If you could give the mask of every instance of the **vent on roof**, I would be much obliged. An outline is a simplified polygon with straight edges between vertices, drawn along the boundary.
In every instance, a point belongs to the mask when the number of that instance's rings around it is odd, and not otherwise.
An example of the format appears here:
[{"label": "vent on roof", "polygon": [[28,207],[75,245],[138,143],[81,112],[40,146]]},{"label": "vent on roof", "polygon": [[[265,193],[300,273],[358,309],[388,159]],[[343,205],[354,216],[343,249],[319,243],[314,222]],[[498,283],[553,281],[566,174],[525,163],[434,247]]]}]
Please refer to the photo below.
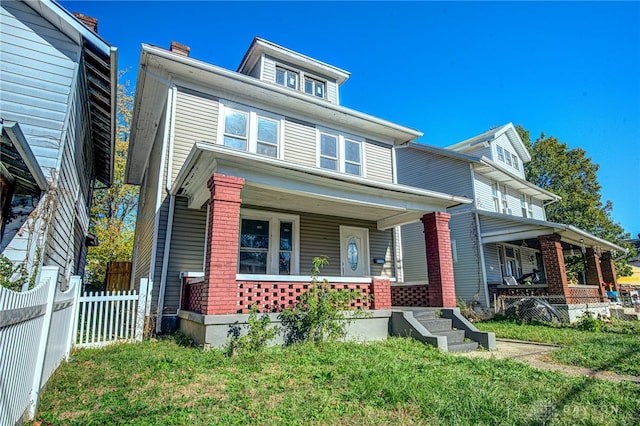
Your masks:
[{"label": "vent on roof", "polygon": [[188,57],[190,52],[190,47],[188,46],[175,41],[172,41],[170,47],[170,51],[177,54]]}]

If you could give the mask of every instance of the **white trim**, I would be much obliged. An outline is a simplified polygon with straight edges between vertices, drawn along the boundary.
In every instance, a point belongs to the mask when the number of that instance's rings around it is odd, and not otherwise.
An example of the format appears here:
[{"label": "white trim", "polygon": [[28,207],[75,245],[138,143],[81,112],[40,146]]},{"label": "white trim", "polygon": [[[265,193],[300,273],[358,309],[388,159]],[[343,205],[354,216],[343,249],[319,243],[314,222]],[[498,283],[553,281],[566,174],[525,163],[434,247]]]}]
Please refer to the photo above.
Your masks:
[{"label": "white trim", "polygon": [[363,250],[362,258],[363,260],[363,274],[367,276],[371,274],[370,269],[371,257],[370,259],[369,240],[369,229],[367,228],[339,225],[340,233],[340,252],[341,274],[344,275],[345,267],[343,263],[345,259],[344,244],[344,239],[348,232],[351,230],[364,233]]},{"label": "white trim", "polygon": [[166,284],[168,265],[172,234],[173,218],[175,206],[175,196],[170,194],[170,201],[165,239],[162,268],[158,299],[158,312],[156,322],[156,332],[161,332],[161,321],[163,313],[166,288]]},{"label": "white trim", "polygon": [[171,190],[172,181],[172,175],[173,153],[174,147],[176,106],[177,98],[177,87],[173,83],[170,88],[171,92],[171,113],[169,127],[169,146],[167,164],[166,189],[169,191]]},{"label": "white trim", "polygon": [[180,272],[179,276],[181,279],[184,278],[200,278],[204,277],[204,272],[200,271],[182,271],[184,272]]},{"label": "white trim", "polygon": [[[271,275],[249,274],[236,274],[236,281],[257,281],[280,282],[311,282],[311,276],[295,275]],[[316,278],[321,281],[326,279],[329,283],[370,283],[373,281],[373,277],[347,277],[325,276],[320,276]],[[388,277],[384,277],[385,279],[389,279]]]},{"label": "white trim", "polygon": [[399,282],[404,282],[404,259],[402,245],[401,226],[395,226],[392,231],[394,236],[395,251],[394,249],[395,278]]},{"label": "white trim", "polygon": [[[298,215],[287,214],[268,211],[241,208],[240,213],[240,229],[238,235],[238,269],[240,266],[240,243],[242,219],[269,221],[269,239],[270,243],[267,252],[267,269],[273,271],[279,271],[278,263],[279,259],[280,222],[284,221],[291,222],[293,227],[292,246],[292,254],[290,268],[293,275],[275,275],[281,277],[288,277],[299,273],[299,265],[300,245],[299,241],[300,235],[300,219]],[[241,274],[255,276],[259,274]],[[271,276],[276,274],[267,274]]]}]

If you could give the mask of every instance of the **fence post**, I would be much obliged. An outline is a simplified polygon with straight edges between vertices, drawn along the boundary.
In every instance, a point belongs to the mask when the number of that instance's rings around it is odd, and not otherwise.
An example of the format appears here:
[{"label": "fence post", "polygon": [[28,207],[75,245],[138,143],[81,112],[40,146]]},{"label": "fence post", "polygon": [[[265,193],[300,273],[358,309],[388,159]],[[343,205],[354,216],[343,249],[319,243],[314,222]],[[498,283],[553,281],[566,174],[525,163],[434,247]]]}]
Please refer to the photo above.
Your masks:
[{"label": "fence post", "polygon": [[148,299],[147,297],[148,279],[143,277],[140,281],[140,285],[139,289],[136,322],[135,341],[141,341],[143,337],[144,328],[144,324],[147,308]]},{"label": "fence post", "polygon": [[69,356],[72,349],[76,341],[77,337],[78,322],[79,310],[79,300],[82,288],[82,281],[80,276],[72,276],[70,282],[71,280],[71,285],[75,285],[74,292],[74,301],[72,309],[72,324],[69,332],[69,336],[67,342],[67,349],[65,353],[65,360],[69,361]]},{"label": "fence post", "polygon": [[40,281],[47,280],[49,285],[45,312],[42,326],[39,346],[36,360],[34,376],[31,391],[29,411],[29,419],[34,418],[38,401],[41,381],[43,372],[48,338],[49,334],[56,288],[57,289],[58,267],[54,266],[43,266],[41,272]]}]

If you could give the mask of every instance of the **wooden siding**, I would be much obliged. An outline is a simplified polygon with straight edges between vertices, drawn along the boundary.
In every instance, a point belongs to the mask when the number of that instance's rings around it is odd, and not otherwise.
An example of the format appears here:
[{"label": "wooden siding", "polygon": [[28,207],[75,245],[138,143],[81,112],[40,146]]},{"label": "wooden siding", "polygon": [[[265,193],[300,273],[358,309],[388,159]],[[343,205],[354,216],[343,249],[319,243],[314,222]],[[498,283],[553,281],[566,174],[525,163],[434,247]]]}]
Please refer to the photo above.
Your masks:
[{"label": "wooden siding", "polygon": [[451,231],[451,239],[456,240],[457,256],[457,261],[453,263],[456,292],[456,297],[462,298],[466,301],[471,301],[476,299],[483,303],[485,299],[485,285],[481,269],[479,245],[475,220],[475,215],[469,212],[451,216],[449,224]]},{"label": "wooden siding", "polygon": [[368,142],[364,144],[365,150],[366,172],[367,178],[378,181],[393,183],[393,173],[391,147]]},{"label": "wooden siding", "polygon": [[486,210],[487,211],[496,212],[495,203],[493,197],[493,190],[492,186],[493,182],[491,179],[479,174],[476,172],[474,173],[475,179],[474,183],[475,185],[475,196],[476,194],[475,204],[478,209]]},{"label": "wooden siding", "polygon": [[284,138],[284,160],[290,162],[312,167],[316,167],[316,128],[311,124],[288,119],[285,121]]},{"label": "wooden siding", "polygon": [[473,195],[470,167],[468,162],[433,154],[410,148],[401,148],[396,150],[397,174],[397,180],[399,184],[414,186],[419,188],[443,192],[449,194],[466,196],[472,199]]},{"label": "wooden siding", "polygon": [[175,117],[174,139],[171,183],[174,180],[185,161],[195,142],[204,141],[215,143],[217,136],[217,131],[219,104],[216,98],[200,93],[193,92],[179,87],[177,93]]},{"label": "wooden siding", "polygon": [[69,106],[72,84],[77,72],[77,66],[80,56],[80,48],[24,3],[4,0],[0,5],[0,69],[2,76],[0,80],[0,110],[4,119],[13,120],[19,123],[38,162],[45,172],[45,176],[50,176],[51,170],[59,168],[59,151],[62,145],[63,131]]},{"label": "wooden siding", "polygon": [[[165,297],[163,314],[176,314],[179,307],[181,286],[180,277],[180,272],[199,272],[203,270],[204,256],[204,250],[206,231],[206,219],[207,209],[194,210],[187,208],[187,199],[183,197],[176,197],[173,220],[169,260],[167,271]],[[154,287],[159,285],[159,274]]]},{"label": "wooden siding", "polygon": [[402,254],[403,262],[404,282],[427,282],[426,251],[425,245],[424,228],[422,222],[416,222],[401,227]]}]

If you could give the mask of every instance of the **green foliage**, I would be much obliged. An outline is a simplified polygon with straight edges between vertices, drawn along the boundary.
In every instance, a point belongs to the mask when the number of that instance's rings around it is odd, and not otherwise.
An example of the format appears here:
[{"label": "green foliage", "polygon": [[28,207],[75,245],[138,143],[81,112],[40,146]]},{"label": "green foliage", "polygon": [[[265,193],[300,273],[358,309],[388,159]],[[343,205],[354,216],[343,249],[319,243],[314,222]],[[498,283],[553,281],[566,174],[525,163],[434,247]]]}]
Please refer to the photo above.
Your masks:
[{"label": "green foliage", "polygon": [[328,264],[327,256],[320,256],[313,259],[311,282],[307,291],[301,294],[297,303],[293,307],[289,307],[280,313],[279,317],[282,323],[285,343],[289,344],[308,341],[318,344],[325,341],[333,341],[343,338],[346,334],[346,328],[353,318],[367,315],[364,311],[358,309],[348,316],[347,311],[351,310],[351,302],[364,296],[359,290],[339,289],[332,289],[326,279],[318,280],[321,269]]},{"label": "green foliage", "polygon": [[23,285],[27,279],[28,275],[25,266],[21,264],[14,266],[13,262],[4,255],[0,253],[0,286],[4,287],[17,292],[21,292]]},{"label": "green foliage", "polygon": [[524,164],[527,180],[561,197],[560,201],[548,205],[545,209],[548,221],[573,225],[606,240],[613,242],[629,250],[628,256],[616,260],[616,268],[618,276],[630,276],[632,271],[627,262],[637,254],[632,245],[624,241],[630,237],[619,224],[614,222],[611,215],[613,208],[612,201],[601,202],[601,187],[597,178],[598,164],[593,163],[582,148],[569,149],[566,143],[562,143],[553,136],[546,137],[544,132],[532,143],[529,131],[518,125],[517,130],[533,160]]},{"label": "green foliage", "polygon": [[184,347],[190,347],[194,346],[194,342],[192,338],[181,330],[177,330],[172,336],[173,339],[177,345]]},{"label": "green foliage", "polygon": [[125,184],[125,170],[134,97],[128,82],[118,85],[117,102],[117,123],[115,149],[114,180],[110,187],[95,189],[92,203],[90,232],[98,238],[99,246],[88,248],[86,272],[87,282],[97,288],[102,288],[104,283],[107,265],[111,262],[122,261],[129,261],[132,255],[136,212],[138,203],[138,187]]},{"label": "green foliage", "polygon": [[601,330],[605,323],[599,314],[596,318],[593,313],[586,310],[578,319],[574,326],[580,330],[586,331],[597,332]]},{"label": "green foliage", "polygon": [[236,324],[231,327],[229,333],[232,336],[227,345],[227,355],[234,356],[240,353],[259,353],[265,348],[268,342],[274,338],[277,332],[276,328],[271,326],[271,322],[269,316],[265,313],[259,319],[259,305],[256,303],[251,305],[247,328],[247,333],[241,336],[241,328]]}]

